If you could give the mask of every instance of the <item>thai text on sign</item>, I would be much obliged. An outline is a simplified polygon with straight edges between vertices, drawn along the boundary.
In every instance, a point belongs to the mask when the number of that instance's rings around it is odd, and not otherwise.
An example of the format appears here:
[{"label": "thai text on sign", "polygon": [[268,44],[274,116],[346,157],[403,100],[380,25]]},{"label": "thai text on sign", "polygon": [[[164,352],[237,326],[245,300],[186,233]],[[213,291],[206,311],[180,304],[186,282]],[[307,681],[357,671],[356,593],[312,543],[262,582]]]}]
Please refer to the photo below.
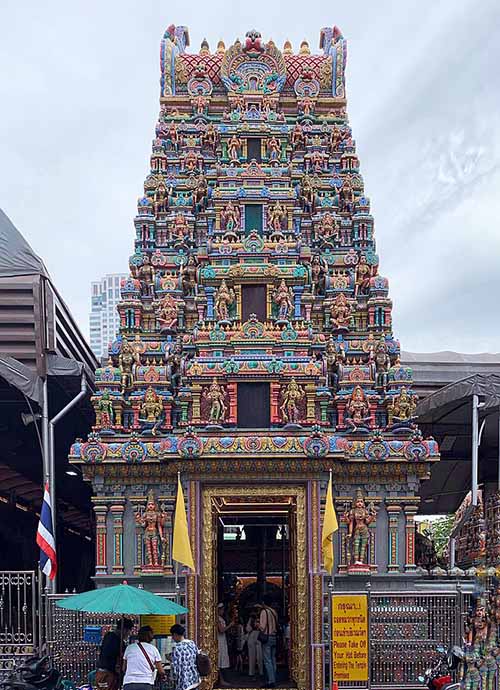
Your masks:
[{"label": "thai text on sign", "polygon": [[153,628],[153,633],[157,636],[170,636],[170,627],[176,623],[176,619],[175,615],[143,615],[140,617],[141,621],[141,626],[149,625]]},{"label": "thai text on sign", "polygon": [[366,595],[334,595],[332,597],[332,641],[333,679],[337,681],[367,681],[369,672],[368,604]]}]

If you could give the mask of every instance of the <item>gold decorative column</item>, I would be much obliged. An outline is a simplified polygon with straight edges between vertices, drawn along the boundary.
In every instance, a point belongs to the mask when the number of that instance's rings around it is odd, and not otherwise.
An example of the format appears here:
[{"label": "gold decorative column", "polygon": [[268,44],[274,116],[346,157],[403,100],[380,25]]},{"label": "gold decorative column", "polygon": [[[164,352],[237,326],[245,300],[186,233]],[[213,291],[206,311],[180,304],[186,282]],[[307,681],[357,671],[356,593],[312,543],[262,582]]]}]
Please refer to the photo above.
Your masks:
[{"label": "gold decorative column", "polygon": [[415,556],[415,522],[414,518],[418,508],[418,504],[405,504],[404,509],[406,519],[405,530],[406,553],[405,562],[405,572],[412,572],[416,569]]}]

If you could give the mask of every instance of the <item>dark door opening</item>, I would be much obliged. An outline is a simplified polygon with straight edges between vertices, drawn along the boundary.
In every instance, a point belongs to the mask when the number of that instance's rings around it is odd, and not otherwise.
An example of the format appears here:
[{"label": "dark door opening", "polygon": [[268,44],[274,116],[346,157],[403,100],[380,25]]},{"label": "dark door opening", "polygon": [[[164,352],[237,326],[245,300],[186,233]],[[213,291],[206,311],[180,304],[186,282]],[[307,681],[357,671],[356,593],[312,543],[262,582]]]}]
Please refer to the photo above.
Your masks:
[{"label": "dark door opening", "polygon": [[257,138],[247,138],[247,161],[250,162],[254,159],[256,162],[261,163],[261,139]]},{"label": "dark door opening", "polygon": [[245,204],[245,233],[248,234],[252,231],[256,230],[259,235],[262,235],[263,229],[263,209],[262,205],[258,204]]},{"label": "dark door opening", "polygon": [[255,314],[258,321],[263,322],[267,321],[267,289],[265,285],[243,285],[241,289],[242,301],[242,318],[243,322],[249,320],[251,314]]},{"label": "dark door opening", "polygon": [[270,387],[268,383],[237,383],[237,423],[239,428],[263,428],[268,429],[270,426]]},{"label": "dark door opening", "polygon": [[[218,601],[224,606],[218,608],[218,631],[219,661],[229,664],[225,669],[221,663],[222,671],[220,680],[234,688],[247,688],[260,687],[267,680],[262,646],[258,639],[257,622],[275,614],[277,619],[276,650],[276,686],[284,688],[296,687],[290,679],[290,656],[291,648],[289,617],[290,565],[289,513],[262,515],[257,504],[255,513],[250,515],[220,514],[217,539],[218,547],[218,570],[217,575]],[[263,604],[268,610],[261,615]]]}]

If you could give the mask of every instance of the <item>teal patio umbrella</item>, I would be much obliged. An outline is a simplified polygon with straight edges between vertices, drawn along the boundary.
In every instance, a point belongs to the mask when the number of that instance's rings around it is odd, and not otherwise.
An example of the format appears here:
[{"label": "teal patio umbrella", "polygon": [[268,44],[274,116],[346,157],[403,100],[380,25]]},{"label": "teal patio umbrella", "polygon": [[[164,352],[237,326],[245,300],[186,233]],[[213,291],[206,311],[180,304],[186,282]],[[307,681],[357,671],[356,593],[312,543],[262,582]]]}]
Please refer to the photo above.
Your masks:
[{"label": "teal patio umbrella", "polygon": [[124,584],[88,591],[55,601],[57,606],[64,609],[97,613],[107,613],[124,615],[176,615],[188,612],[186,608],[170,600],[144,590]]}]

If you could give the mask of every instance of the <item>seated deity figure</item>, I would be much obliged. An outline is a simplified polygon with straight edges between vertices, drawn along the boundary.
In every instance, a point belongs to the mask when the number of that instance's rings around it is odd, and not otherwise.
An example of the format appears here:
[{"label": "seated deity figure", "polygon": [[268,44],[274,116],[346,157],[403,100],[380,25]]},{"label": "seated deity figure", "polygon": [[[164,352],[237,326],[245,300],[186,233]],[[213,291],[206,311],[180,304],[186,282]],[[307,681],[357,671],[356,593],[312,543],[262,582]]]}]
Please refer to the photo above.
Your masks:
[{"label": "seated deity figure", "polygon": [[367,426],[369,419],[369,406],[364,392],[360,385],[356,385],[352,392],[346,408],[346,421],[351,422],[354,427],[363,426]]},{"label": "seated deity figure", "polygon": [[330,322],[336,330],[347,330],[350,328],[353,309],[346,297],[345,293],[340,293],[334,299],[330,307]]},{"label": "seated deity figure", "polygon": [[163,420],[163,411],[162,396],[158,395],[150,385],[146,391],[143,402],[140,409],[140,415],[139,419],[142,424],[143,431],[150,430],[153,436],[158,435],[158,430]]},{"label": "seated deity figure", "polygon": [[171,331],[176,329],[178,324],[178,312],[179,306],[178,302],[172,294],[167,294],[160,302],[157,314],[158,321],[160,325],[161,330],[167,330]]}]

